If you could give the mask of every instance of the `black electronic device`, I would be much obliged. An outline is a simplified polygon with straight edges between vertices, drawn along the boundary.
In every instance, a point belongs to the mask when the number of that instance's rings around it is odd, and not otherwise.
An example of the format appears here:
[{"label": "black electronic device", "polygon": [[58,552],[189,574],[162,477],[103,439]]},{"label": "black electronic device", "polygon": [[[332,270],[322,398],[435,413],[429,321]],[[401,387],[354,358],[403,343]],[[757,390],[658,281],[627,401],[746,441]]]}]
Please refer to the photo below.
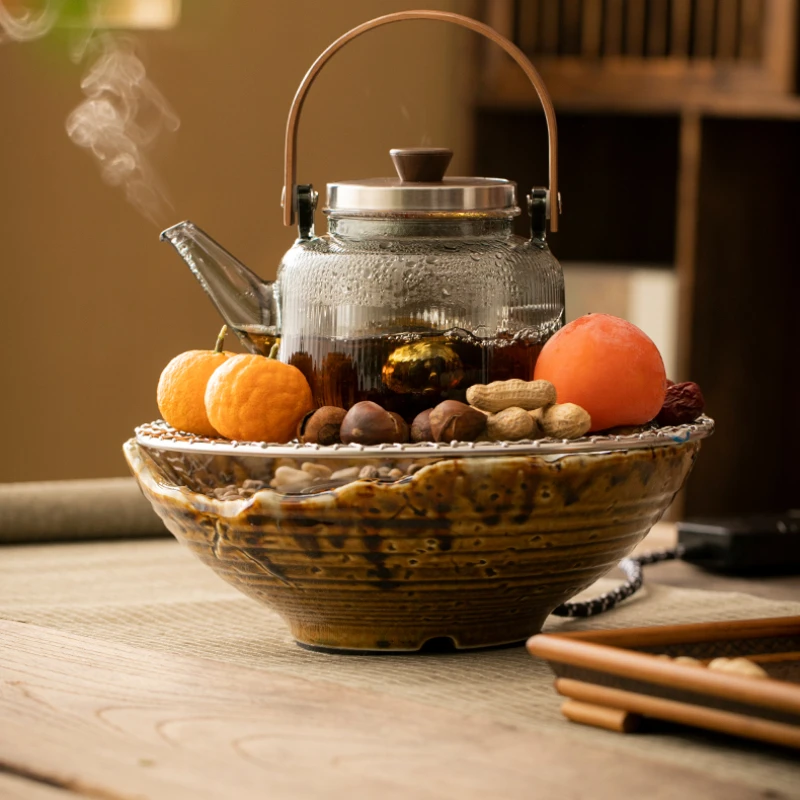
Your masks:
[{"label": "black electronic device", "polygon": [[712,518],[698,518],[677,523],[679,556],[683,560],[711,570],[732,574],[744,575],[762,573],[797,574],[800,570],[800,510],[793,510],[780,514],[765,514]]}]

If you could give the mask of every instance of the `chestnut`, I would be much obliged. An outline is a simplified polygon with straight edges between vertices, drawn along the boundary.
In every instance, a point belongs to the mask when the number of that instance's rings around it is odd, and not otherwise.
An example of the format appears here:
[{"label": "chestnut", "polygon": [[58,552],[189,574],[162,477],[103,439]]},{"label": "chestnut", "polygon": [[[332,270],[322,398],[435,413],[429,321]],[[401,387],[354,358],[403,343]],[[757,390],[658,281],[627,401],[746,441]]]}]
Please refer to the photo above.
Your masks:
[{"label": "chestnut", "polygon": [[430,416],[433,409],[426,409],[418,414],[413,421],[410,430],[410,438],[412,442],[430,442],[434,441],[430,423]]},{"label": "chestnut", "polygon": [[396,436],[392,441],[399,443],[408,443],[410,431],[408,425],[402,416],[396,412],[390,412],[390,416],[394,419],[396,426]]},{"label": "chestnut", "polygon": [[324,406],[306,414],[299,423],[297,433],[299,440],[304,443],[312,443],[322,445],[333,445],[341,442],[340,435],[341,424],[347,413],[345,409],[333,406]]},{"label": "chestnut", "polygon": [[408,441],[408,426],[399,414],[388,412],[376,403],[369,401],[361,401],[352,406],[346,414],[341,424],[340,432],[341,440],[344,444],[356,443],[366,445],[372,445],[384,443],[402,443]]},{"label": "chestnut", "polygon": [[430,428],[434,441],[438,442],[463,441],[473,441],[484,431],[486,424],[486,414],[464,403],[454,400],[445,400],[437,405],[431,412],[429,418]]}]

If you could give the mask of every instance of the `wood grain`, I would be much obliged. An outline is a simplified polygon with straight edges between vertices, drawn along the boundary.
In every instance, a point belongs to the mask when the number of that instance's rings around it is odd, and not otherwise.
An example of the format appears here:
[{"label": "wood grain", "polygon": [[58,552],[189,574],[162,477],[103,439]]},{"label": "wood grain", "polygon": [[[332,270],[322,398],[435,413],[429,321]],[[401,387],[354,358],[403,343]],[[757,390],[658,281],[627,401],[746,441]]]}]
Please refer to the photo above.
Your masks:
[{"label": "wood grain", "polygon": [[[84,638],[6,620],[0,623],[0,679],[4,688],[0,696],[0,759],[6,771],[30,776],[87,796],[105,798],[288,798],[323,797],[440,798],[532,797],[580,796],[580,786],[592,787],[593,798],[617,798],[623,779],[627,793],[654,798],[693,796],[731,800],[760,797],[760,793],[687,769],[680,771],[639,757],[622,762],[609,750],[582,747],[578,756],[571,741],[364,691],[199,659],[171,656]],[[55,800],[60,793],[43,788],[37,797]]]},{"label": "wood grain", "polygon": [[0,772],[0,797],[4,800],[79,800],[88,796],[56,787],[17,775]]},{"label": "wood grain", "polygon": [[679,164],[676,215],[676,226],[675,263],[678,281],[679,311],[677,338],[678,364],[676,381],[689,380],[692,336],[692,318],[695,282],[695,258],[697,235],[697,215],[702,137],[701,119],[697,114],[685,113],[681,117],[679,144]]}]

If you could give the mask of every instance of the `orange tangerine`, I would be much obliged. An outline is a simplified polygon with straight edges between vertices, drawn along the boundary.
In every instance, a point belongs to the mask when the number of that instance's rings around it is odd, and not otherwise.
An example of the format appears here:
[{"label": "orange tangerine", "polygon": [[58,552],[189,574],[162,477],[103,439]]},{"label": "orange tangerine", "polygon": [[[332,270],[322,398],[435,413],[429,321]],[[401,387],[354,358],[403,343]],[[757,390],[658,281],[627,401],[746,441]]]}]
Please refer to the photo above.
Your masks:
[{"label": "orange tangerine", "polygon": [[219,366],[234,355],[234,353],[221,351],[228,326],[223,326],[214,350],[193,350],[182,353],[173,358],[161,373],[157,390],[157,404],[163,419],[175,428],[181,431],[215,438],[219,435],[208,419],[204,401],[206,388],[209,378]]},{"label": "orange tangerine", "polygon": [[210,422],[221,435],[233,440],[284,443],[294,438],[298,423],[314,406],[310,387],[304,375],[294,366],[261,355],[241,354],[226,360],[211,376],[205,391],[205,406]]}]

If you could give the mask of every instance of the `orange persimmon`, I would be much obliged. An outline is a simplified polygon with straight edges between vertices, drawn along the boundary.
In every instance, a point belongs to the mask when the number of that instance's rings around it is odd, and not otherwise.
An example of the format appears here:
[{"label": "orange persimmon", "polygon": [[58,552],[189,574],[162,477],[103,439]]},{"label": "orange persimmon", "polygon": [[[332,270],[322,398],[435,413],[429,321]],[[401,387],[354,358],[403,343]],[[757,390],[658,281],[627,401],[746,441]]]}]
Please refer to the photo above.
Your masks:
[{"label": "orange persimmon", "polygon": [[223,325],[214,350],[193,350],[182,353],[173,358],[161,373],[157,391],[157,403],[160,412],[165,421],[178,430],[185,432],[211,437],[218,437],[218,433],[208,420],[204,401],[206,388],[209,378],[219,366],[235,354],[221,350],[228,327]]},{"label": "orange persimmon", "polygon": [[642,330],[626,320],[608,314],[588,314],[565,325],[543,347],[536,364],[534,378],[549,381],[555,385],[558,403],[574,403],[584,408],[592,418],[591,432],[618,426],[643,424],[653,419],[661,409],[666,394],[666,376],[663,361],[655,344]]}]

